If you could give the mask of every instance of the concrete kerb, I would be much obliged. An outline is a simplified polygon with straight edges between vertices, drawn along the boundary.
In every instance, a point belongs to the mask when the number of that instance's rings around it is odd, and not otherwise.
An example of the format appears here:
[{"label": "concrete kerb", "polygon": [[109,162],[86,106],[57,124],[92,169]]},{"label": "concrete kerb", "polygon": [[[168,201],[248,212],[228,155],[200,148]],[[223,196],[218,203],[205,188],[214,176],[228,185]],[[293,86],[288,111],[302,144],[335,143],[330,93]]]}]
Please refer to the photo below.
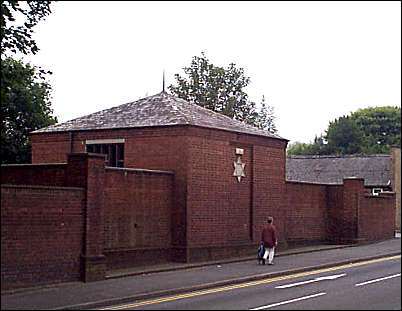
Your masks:
[{"label": "concrete kerb", "polygon": [[[119,273],[107,275],[105,279],[113,279],[133,276],[140,275],[157,273],[171,271],[183,270],[202,267],[215,265],[219,265],[240,262],[246,261],[250,261],[256,259],[256,256],[248,256],[248,257],[233,259],[215,261],[211,261],[202,263],[188,264],[178,267],[163,268],[159,269],[151,269],[142,271],[132,272],[126,272],[119,274]],[[276,257],[286,256],[304,253],[308,253],[317,252],[325,250],[329,250],[346,248],[350,247],[361,246],[362,244],[356,245],[352,244],[350,245],[346,245],[323,248],[320,248],[308,250],[302,250],[288,251],[281,253],[278,252],[275,256]]]},{"label": "concrete kerb", "polygon": [[157,291],[153,292],[122,297],[81,304],[66,306],[55,308],[53,310],[69,309],[71,310],[90,309],[104,307],[110,305],[122,304],[131,302],[134,300],[141,300],[152,299],[158,297],[176,295],[196,291],[237,284],[255,281],[267,278],[272,278],[287,275],[322,269],[329,268],[341,265],[350,264],[371,260],[393,256],[400,255],[400,251],[396,252],[381,255],[364,257],[335,262],[314,266],[310,266],[299,268],[268,273],[255,275],[233,279],[226,280],[186,287]]},{"label": "concrete kerb", "polygon": [[[107,275],[105,279],[114,279],[127,277],[139,275],[152,274],[162,272],[172,271],[183,270],[202,267],[206,266],[219,265],[238,262],[248,261],[256,259],[256,256],[248,256],[250,257],[236,258],[226,260],[212,261],[200,263],[188,264],[183,264],[183,266],[177,267],[172,267],[157,269],[153,269],[145,270],[134,272],[118,273],[113,275]],[[76,284],[81,284],[82,282],[75,281],[77,282],[72,282],[58,283],[43,285],[32,287],[21,288],[5,290],[1,290],[1,295],[9,295],[27,292],[37,292],[54,288],[61,288],[65,286],[67,287]],[[331,246],[325,248],[319,247],[315,249],[306,250],[304,249],[300,249],[292,251],[287,251],[280,253],[279,252],[274,256],[276,257],[315,252],[326,250],[339,249],[350,247],[361,246],[356,244],[351,244],[347,245],[339,245],[331,247]]]}]

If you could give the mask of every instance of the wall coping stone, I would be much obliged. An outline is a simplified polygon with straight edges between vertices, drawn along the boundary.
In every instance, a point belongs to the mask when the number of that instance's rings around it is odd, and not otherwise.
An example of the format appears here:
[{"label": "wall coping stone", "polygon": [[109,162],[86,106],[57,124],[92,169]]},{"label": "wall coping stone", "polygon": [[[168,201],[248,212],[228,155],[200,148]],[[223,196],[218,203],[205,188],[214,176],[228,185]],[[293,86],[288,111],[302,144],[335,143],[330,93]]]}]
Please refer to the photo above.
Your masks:
[{"label": "wall coping stone", "polygon": [[174,172],[172,171],[153,170],[147,169],[129,168],[111,167],[107,166],[107,167],[104,168],[107,170],[126,171],[136,173],[145,173],[154,174],[152,173],[159,174],[165,174],[174,175]]},{"label": "wall coping stone", "polygon": [[341,183],[325,183],[313,182],[299,181],[285,180],[285,183],[298,184],[305,184],[321,186],[343,186],[343,184]]},{"label": "wall coping stone", "polygon": [[41,186],[35,185],[23,185],[5,184],[1,184],[1,187],[4,188],[17,188],[34,189],[53,190],[67,190],[82,191],[86,190],[84,188],[76,187],[70,187],[50,186],[45,186],[39,185]]},{"label": "wall coping stone", "polygon": [[375,198],[388,199],[393,196],[397,194],[394,192],[383,192],[378,195],[367,194],[363,195],[368,198]]},{"label": "wall coping stone", "polygon": [[68,164],[66,163],[26,163],[22,164],[1,164],[1,167],[20,167],[37,166],[64,166]]}]

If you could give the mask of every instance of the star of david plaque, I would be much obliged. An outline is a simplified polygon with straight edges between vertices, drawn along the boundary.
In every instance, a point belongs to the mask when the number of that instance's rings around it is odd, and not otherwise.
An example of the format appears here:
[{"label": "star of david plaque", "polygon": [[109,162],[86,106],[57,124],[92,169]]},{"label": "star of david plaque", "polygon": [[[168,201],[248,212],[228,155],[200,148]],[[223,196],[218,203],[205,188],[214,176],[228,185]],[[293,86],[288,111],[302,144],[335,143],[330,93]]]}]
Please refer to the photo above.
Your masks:
[{"label": "star of david plaque", "polygon": [[237,177],[238,182],[242,181],[241,180],[241,177],[245,177],[245,171],[244,173],[245,163],[242,163],[241,158],[239,155],[236,162],[233,162],[234,166],[234,171],[233,176]]}]

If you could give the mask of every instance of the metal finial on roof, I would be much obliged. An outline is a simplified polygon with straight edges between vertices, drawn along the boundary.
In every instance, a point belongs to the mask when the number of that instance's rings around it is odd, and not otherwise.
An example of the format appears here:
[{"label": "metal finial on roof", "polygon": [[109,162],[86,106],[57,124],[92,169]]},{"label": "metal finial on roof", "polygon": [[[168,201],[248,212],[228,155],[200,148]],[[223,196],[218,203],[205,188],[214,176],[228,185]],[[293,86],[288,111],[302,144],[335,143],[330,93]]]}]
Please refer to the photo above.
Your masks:
[{"label": "metal finial on roof", "polygon": [[165,70],[163,70],[163,88],[162,92],[165,92]]}]

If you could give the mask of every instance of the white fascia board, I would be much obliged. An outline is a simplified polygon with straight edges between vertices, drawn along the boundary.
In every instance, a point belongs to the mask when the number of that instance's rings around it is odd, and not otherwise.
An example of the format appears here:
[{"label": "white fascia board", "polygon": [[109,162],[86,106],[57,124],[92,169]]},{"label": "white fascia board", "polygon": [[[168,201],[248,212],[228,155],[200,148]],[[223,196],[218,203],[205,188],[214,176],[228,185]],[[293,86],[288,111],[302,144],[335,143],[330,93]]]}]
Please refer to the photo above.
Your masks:
[{"label": "white fascia board", "polygon": [[101,139],[87,140],[85,141],[86,145],[93,144],[107,144],[120,143],[124,143],[125,141],[124,137],[123,139]]}]

